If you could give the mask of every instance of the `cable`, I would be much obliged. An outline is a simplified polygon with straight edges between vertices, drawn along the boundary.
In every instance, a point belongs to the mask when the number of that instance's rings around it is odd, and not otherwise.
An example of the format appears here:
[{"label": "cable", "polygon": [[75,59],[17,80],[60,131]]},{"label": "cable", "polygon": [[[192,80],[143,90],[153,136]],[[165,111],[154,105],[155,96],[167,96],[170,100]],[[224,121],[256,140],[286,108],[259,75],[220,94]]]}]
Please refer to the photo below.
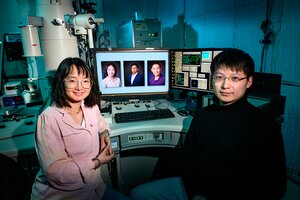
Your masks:
[{"label": "cable", "polygon": [[260,68],[260,72],[262,72],[266,70],[263,70],[264,58],[266,51],[266,50],[268,46],[271,42],[271,37],[273,34],[269,27],[269,26],[271,23],[269,17],[270,19],[270,0],[267,0],[266,11],[266,16],[264,21],[262,21],[260,28],[263,32],[264,34],[264,38],[262,40],[258,41],[263,44],[262,50],[261,61]]},{"label": "cable", "polygon": [[263,68],[262,70],[263,66],[264,56],[265,49],[265,46],[262,47],[261,57],[261,61],[260,68],[259,72],[263,72]]}]

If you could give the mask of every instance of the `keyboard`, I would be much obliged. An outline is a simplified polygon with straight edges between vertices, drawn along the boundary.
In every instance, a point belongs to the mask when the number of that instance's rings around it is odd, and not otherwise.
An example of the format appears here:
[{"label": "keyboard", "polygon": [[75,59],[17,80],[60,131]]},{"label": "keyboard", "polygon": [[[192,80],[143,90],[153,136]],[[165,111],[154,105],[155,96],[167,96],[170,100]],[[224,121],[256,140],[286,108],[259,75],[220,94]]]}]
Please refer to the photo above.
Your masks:
[{"label": "keyboard", "polygon": [[139,111],[132,112],[118,113],[115,114],[115,122],[117,123],[121,123],[139,121],[150,120],[168,118],[173,118],[176,116],[168,109],[159,109],[155,110]]}]

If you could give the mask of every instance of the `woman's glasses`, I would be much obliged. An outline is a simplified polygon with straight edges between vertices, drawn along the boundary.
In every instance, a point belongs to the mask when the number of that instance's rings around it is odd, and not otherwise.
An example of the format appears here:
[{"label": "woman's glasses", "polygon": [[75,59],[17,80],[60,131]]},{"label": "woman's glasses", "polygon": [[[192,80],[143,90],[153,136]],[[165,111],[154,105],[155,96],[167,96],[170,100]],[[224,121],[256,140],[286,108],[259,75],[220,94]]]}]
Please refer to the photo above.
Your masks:
[{"label": "woman's glasses", "polygon": [[77,87],[78,83],[81,83],[81,86],[86,89],[92,88],[91,87],[92,83],[90,79],[88,78],[84,79],[80,81],[76,79],[72,78],[67,78],[69,79],[65,79],[64,82],[66,88],[73,89]]}]

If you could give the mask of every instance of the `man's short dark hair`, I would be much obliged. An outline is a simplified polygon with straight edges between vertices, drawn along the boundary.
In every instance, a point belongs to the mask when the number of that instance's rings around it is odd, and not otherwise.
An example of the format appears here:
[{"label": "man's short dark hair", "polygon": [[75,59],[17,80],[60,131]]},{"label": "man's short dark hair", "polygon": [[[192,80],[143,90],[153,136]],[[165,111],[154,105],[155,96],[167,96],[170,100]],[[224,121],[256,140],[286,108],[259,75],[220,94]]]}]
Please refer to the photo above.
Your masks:
[{"label": "man's short dark hair", "polygon": [[135,65],[138,69],[139,67],[140,66],[136,63],[132,63],[130,67],[134,66]]},{"label": "man's short dark hair", "polygon": [[248,76],[246,77],[250,77],[254,75],[254,68],[255,68],[253,59],[251,58],[249,54],[239,49],[234,48],[230,48],[224,50],[216,56],[213,60],[211,64],[211,73],[213,74],[220,68],[226,67],[233,71],[242,71]]}]

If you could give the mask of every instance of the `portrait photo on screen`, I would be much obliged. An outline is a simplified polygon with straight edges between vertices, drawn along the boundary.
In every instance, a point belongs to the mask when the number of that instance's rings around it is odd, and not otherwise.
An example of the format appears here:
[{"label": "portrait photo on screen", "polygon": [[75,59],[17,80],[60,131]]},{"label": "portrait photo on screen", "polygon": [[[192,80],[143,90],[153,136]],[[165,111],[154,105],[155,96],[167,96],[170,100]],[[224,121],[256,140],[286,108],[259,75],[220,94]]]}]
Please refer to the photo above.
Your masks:
[{"label": "portrait photo on screen", "polygon": [[125,86],[143,86],[145,85],[144,74],[144,61],[124,61],[124,72]]},{"label": "portrait photo on screen", "polygon": [[148,85],[150,86],[161,85],[165,85],[165,61],[163,60],[155,60],[151,61],[148,61],[147,65],[148,67]]},{"label": "portrait photo on screen", "polygon": [[121,87],[121,78],[120,61],[102,61],[101,63],[103,75],[102,80],[102,84],[104,88]]}]

